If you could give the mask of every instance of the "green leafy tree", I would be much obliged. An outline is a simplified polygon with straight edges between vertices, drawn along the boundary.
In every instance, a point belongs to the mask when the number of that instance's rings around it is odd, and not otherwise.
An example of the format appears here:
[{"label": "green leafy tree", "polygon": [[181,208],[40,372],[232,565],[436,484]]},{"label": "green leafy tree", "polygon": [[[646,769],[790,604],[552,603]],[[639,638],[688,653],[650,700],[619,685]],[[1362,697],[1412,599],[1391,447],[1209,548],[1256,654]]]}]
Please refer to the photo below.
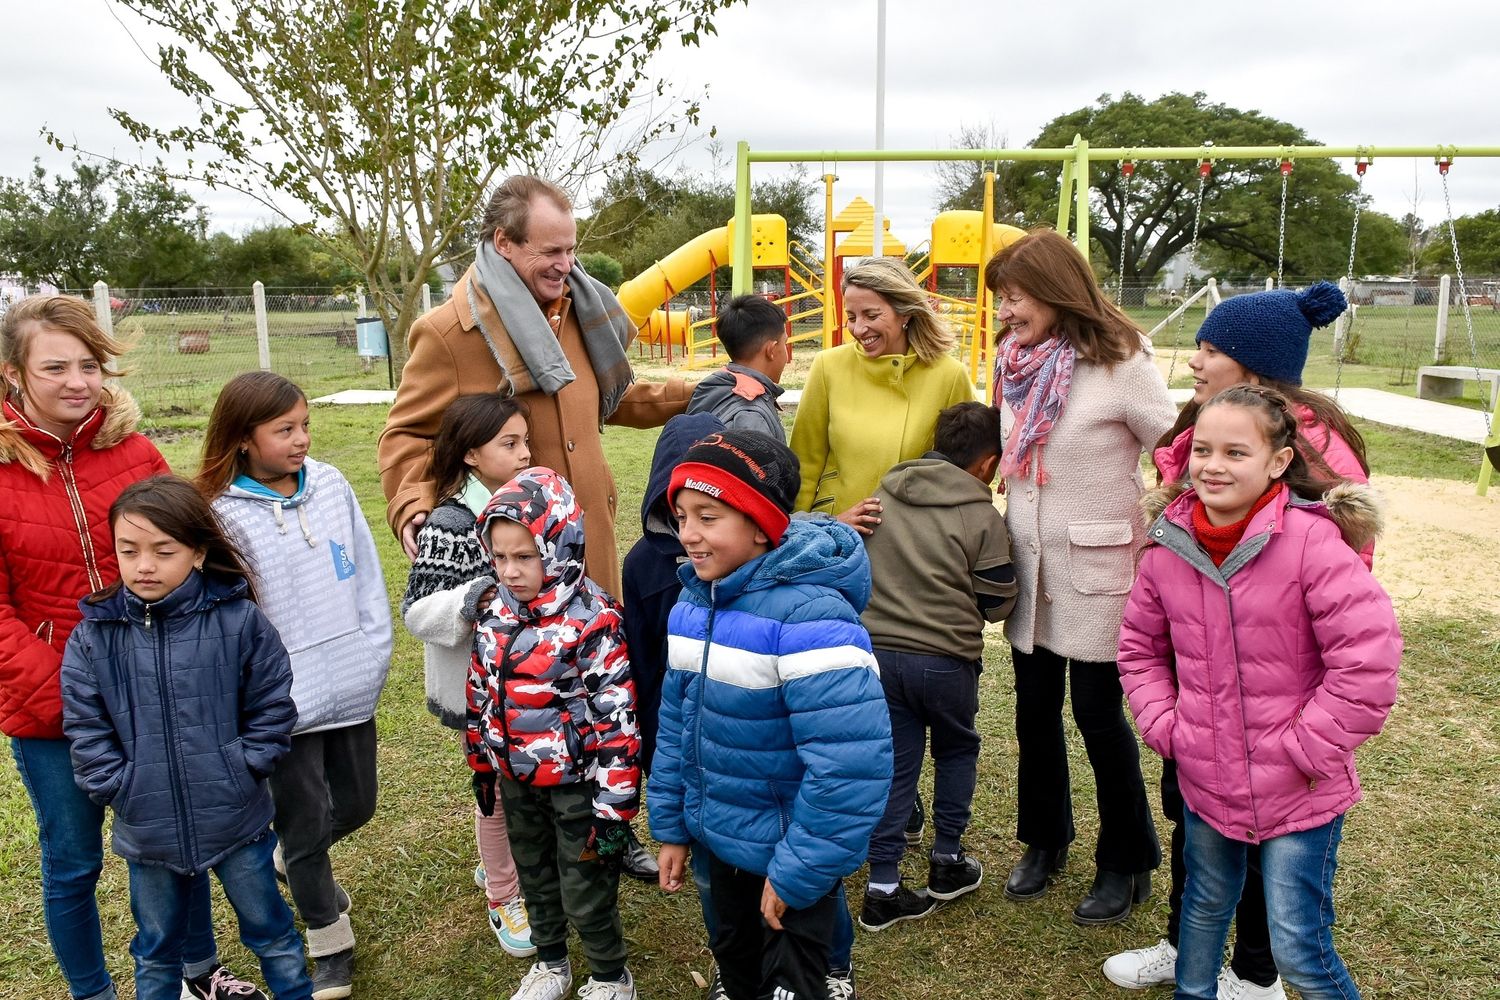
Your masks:
[{"label": "green leafy tree", "polygon": [[[1094,164],[1090,216],[1091,251],[1117,266],[1123,238],[1125,283],[1138,289],[1151,283],[1168,261],[1191,245],[1199,173],[1196,161],[1139,161],[1130,182],[1117,167]],[[1080,133],[1095,147],[1196,146],[1207,141],[1219,146],[1266,146],[1316,144],[1301,128],[1265,115],[1210,102],[1204,94],[1169,93],[1152,102],[1127,92],[1117,99],[1106,93],[1091,105],[1053,119],[1031,143],[1031,147],[1066,147]],[[1276,160],[1218,160],[1204,184],[1200,231],[1200,262],[1216,271],[1273,274],[1277,265],[1281,177]],[[1357,184],[1329,159],[1296,161],[1288,186],[1284,271],[1288,275],[1334,276],[1345,272]],[[1005,175],[1006,198],[1018,206],[1025,225],[1055,222],[1061,167],[1059,163],[1015,164]]]},{"label": "green leafy tree", "polygon": [[208,220],[199,206],[163,176],[149,171],[134,177],[112,164],[79,161],[73,163],[71,176],[60,173],[50,179],[38,161],[28,177],[0,180],[0,272],[16,274],[26,283],[46,283],[83,290],[102,278],[121,288],[164,287],[198,284],[205,278],[206,249],[203,241]]},{"label": "green leafy tree", "polygon": [[[1466,275],[1500,275],[1500,207],[1472,215],[1460,216],[1452,223]],[[1455,266],[1448,222],[1444,222],[1433,228],[1432,237],[1420,255],[1420,269],[1423,274],[1455,273]]]},{"label": "green leafy tree", "polygon": [[505,172],[531,168],[565,180],[600,163],[613,129],[628,128],[626,160],[642,145],[697,121],[697,102],[672,100],[647,77],[653,60],[665,44],[695,45],[712,28],[711,16],[735,0],[356,0],[336,5],[260,0],[120,0],[120,5],[180,40],[158,47],[160,68],[173,87],[197,103],[198,115],[176,127],[151,124],[120,108],[110,113],[136,140],[187,156],[187,173],[210,184],[245,191],[294,223],[291,199],[322,233],[338,233],[338,244],[361,273],[393,338],[402,338],[420,306],[420,279],[425,278],[475,216],[490,186]]},{"label": "green leafy tree", "polygon": [[28,177],[0,181],[0,273],[15,274],[26,284],[47,283],[62,287],[85,288],[105,275],[109,237],[107,221],[112,208],[111,188],[116,170],[112,167],[74,161],[72,176],[60,174],[50,180],[38,160]]},{"label": "green leafy tree", "polygon": [[590,252],[579,255],[579,262],[590,275],[613,289],[618,289],[623,280],[623,268],[619,261],[608,254],[600,252]]}]

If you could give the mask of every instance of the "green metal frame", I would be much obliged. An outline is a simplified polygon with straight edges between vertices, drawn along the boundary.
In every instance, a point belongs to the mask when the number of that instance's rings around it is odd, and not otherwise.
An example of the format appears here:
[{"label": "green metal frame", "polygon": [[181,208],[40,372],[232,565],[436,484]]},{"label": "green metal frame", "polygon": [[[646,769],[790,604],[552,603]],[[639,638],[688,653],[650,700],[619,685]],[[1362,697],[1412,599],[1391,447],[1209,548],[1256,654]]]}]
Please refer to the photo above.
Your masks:
[{"label": "green metal frame", "polygon": [[[1010,149],[754,151],[742,140],[736,146],[735,240],[732,248],[732,294],[748,294],[752,287],[751,163],[810,163],[948,161],[1054,161],[1063,164],[1056,230],[1066,234],[1072,221],[1075,243],[1088,255],[1090,167],[1091,161],[1296,159],[1303,158],[1350,158],[1370,162],[1379,157],[1432,157],[1434,161],[1500,157],[1500,146],[1323,146],[1319,145],[1150,147],[1093,147],[1080,135],[1075,135],[1073,145],[1061,148]],[[1500,447],[1500,398],[1496,400],[1487,447]],[[1490,482],[1492,470],[1488,455],[1482,455],[1478,492],[1483,496]]]},{"label": "green metal frame", "polygon": [[732,294],[745,294],[751,290],[750,165],[754,163],[800,163],[951,161],[1051,161],[1063,163],[1063,182],[1058,211],[1058,232],[1067,232],[1070,220],[1075,228],[1074,243],[1086,248],[1089,235],[1089,163],[1096,161],[1147,160],[1212,160],[1335,158],[1373,159],[1393,157],[1432,157],[1436,160],[1481,157],[1500,157],[1500,146],[1334,146],[1302,145],[1222,147],[1209,145],[1186,147],[1091,147],[1086,139],[1078,135],[1071,146],[1061,148],[1011,149],[752,151],[745,140],[736,146],[735,244],[732,250],[733,269]]}]

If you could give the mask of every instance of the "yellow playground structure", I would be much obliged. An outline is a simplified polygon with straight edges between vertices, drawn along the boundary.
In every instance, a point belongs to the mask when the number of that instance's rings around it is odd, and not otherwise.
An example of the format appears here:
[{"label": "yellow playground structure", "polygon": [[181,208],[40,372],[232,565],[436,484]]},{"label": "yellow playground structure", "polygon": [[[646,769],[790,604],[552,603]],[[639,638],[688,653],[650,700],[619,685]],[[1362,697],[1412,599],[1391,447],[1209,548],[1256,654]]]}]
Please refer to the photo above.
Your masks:
[{"label": "yellow playground structure", "polygon": [[[826,348],[842,342],[841,286],[845,258],[873,255],[874,206],[856,195],[841,211],[833,213],[832,175],[825,177],[825,238],[821,254],[788,237],[787,220],[776,214],[751,215],[751,268],[763,283],[767,272],[778,272],[779,295],[772,300],[786,311],[789,335],[794,342],[817,340]],[[673,360],[679,352],[688,368],[718,365],[712,325],[719,296],[718,269],[736,265],[734,221],[696,237],[621,286],[617,297],[640,331],[640,345]],[[1023,236],[1023,230],[993,222],[987,240],[980,211],[948,211],[933,220],[929,240],[913,249],[891,232],[889,219],[883,220],[881,255],[906,259],[919,283],[926,283],[935,305],[957,331],[966,358],[977,375],[988,352],[989,317],[973,298],[939,293],[939,271],[950,277],[949,269],[973,269],[974,277],[959,284],[981,290],[984,259]],[[710,308],[672,306],[672,299],[707,276]]]}]

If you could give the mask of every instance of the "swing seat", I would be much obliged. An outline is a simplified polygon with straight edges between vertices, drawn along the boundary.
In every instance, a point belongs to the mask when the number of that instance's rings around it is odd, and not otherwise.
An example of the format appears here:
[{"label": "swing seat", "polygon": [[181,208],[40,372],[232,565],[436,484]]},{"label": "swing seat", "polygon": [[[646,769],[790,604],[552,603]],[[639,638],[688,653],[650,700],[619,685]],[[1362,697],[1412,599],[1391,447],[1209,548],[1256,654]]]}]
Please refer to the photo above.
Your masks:
[{"label": "swing seat", "polygon": [[1462,397],[1466,381],[1477,381],[1488,384],[1488,401],[1491,408],[1495,406],[1496,399],[1500,394],[1500,369],[1458,365],[1420,366],[1417,372],[1417,396],[1423,399],[1449,399]]}]

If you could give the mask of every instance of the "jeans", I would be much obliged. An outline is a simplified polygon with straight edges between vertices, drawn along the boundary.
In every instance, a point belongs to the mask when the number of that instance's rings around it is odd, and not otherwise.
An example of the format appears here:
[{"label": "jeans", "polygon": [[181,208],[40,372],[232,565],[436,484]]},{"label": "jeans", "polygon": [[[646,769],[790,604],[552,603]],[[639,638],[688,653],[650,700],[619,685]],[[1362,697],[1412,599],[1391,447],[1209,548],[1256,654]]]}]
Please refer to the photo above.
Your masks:
[{"label": "jeans", "polygon": [[[245,946],[260,959],[262,974],[275,1000],[309,1000],[312,991],[301,940],[293,923],[292,913],[280,894],[272,859],[275,837],[268,832],[232,852],[212,868],[238,917],[240,936]],[[178,1000],[183,972],[184,935],[193,896],[207,889],[207,872],[188,877],[163,867],[129,862],[131,909],[138,929],[130,948],[135,960],[137,1000]]]},{"label": "jeans", "polygon": [[1062,718],[1065,683],[1072,686],[1072,713],[1083,740],[1095,780],[1099,827],[1094,859],[1098,870],[1130,875],[1158,868],[1161,854],[1141,772],[1138,741],[1124,714],[1122,688],[1116,663],[1074,662],[1038,645],[1030,654],[1011,648],[1015,677],[1018,754],[1018,804],[1017,839],[1030,847],[1052,850],[1064,848],[1076,837],[1072,814],[1070,781]]},{"label": "jeans", "polygon": [[829,943],[834,931],[838,911],[848,912],[839,892],[832,891],[805,909],[787,909],[781,918],[782,931],[772,931],[760,913],[765,876],[731,867],[700,848],[708,863],[717,927],[711,945],[726,993],[733,1000],[778,1000],[787,996],[803,1000],[826,1000]]},{"label": "jeans", "polygon": [[[11,742],[14,759],[36,815],[41,853],[42,890],[45,926],[58,964],[75,999],[113,996],[114,988],[106,968],[95,891],[102,868],[104,810],[76,786],[67,739],[14,738]],[[190,974],[207,973],[218,961],[212,930],[210,896],[206,883],[191,899],[182,950]]]},{"label": "jeans", "polygon": [[[1342,815],[1322,826],[1265,840],[1261,845],[1261,863],[1272,949],[1283,978],[1307,1000],[1358,1000],[1360,994],[1332,943],[1334,915],[1332,887],[1343,820]],[[1220,967],[1229,926],[1245,880],[1247,844],[1224,837],[1187,808],[1184,815],[1187,874],[1176,967],[1178,1000],[1215,1000]]]},{"label": "jeans", "polygon": [[[279,763],[269,782],[275,808],[274,828],[282,844],[289,889],[298,911],[311,934],[336,923],[340,918],[337,890],[329,854],[330,846],[370,821],[376,808],[376,727],[373,719],[361,724],[292,736],[290,752]],[[314,940],[313,957],[324,957]]]},{"label": "jeans", "polygon": [[978,709],[979,662],[939,656],[875,649],[891,721],[894,756],[894,774],[886,810],[873,835],[869,853],[871,882],[896,883],[899,863],[907,847],[905,828],[912,811],[930,728],[934,776],[932,811],[936,832],[933,854],[956,854],[970,819],[981,740],[974,724]]},{"label": "jeans", "polygon": [[[1235,936],[1230,965],[1239,978],[1258,986],[1269,987],[1277,980],[1279,974],[1272,953],[1267,919],[1259,845],[1246,845],[1247,876],[1235,917]],[[1171,878],[1167,940],[1176,947],[1179,939],[1183,892],[1186,881],[1185,840],[1183,821],[1184,804],[1177,779],[1177,770],[1174,760],[1164,760],[1161,781],[1163,813],[1172,824],[1170,840]]]},{"label": "jeans", "polygon": [[[828,972],[849,972],[852,968],[852,949],[854,938],[853,920],[849,911],[844,883],[841,878],[835,887],[834,893],[838,902],[833,918],[834,922],[828,948]],[[690,850],[689,863],[698,892],[706,932],[711,942],[718,930],[710,871],[711,852],[703,845],[695,843]]]}]

